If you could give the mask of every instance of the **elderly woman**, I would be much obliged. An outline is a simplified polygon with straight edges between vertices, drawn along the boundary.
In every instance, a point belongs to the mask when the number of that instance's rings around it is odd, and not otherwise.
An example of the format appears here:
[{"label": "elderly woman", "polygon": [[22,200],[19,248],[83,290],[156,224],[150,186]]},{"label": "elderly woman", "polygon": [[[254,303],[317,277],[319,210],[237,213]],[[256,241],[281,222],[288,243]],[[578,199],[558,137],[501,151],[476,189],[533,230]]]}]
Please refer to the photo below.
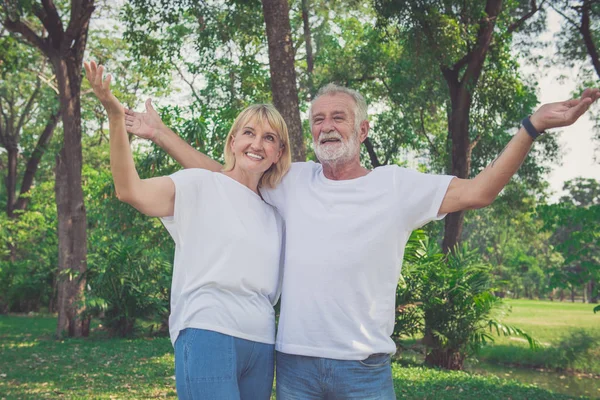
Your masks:
[{"label": "elderly woman", "polygon": [[280,255],[283,234],[281,219],[272,207],[263,201],[259,193],[259,187],[275,187],[291,164],[287,126],[281,116],[272,105],[253,105],[242,111],[235,121],[228,135],[224,151],[226,164],[224,170],[218,173],[197,169],[187,169],[166,177],[140,179],[135,168],[126,131],[124,108],[110,90],[110,75],[103,79],[103,67],[92,62],[84,64],[87,76],[96,95],[108,113],[110,133],[110,162],[117,195],[120,200],[128,203],[146,215],[160,217],[176,243],[171,299],[170,334],[175,350],[175,369],[177,392],[181,399],[270,399],[273,379],[275,323],[273,306],[278,299],[281,278]]}]

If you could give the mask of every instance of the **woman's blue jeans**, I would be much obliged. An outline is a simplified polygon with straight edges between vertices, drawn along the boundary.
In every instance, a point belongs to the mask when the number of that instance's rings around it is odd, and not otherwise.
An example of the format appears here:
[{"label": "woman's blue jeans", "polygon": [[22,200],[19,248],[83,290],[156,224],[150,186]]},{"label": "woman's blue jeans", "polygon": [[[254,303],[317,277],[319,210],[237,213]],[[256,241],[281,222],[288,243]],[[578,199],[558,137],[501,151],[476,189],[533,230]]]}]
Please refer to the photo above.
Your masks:
[{"label": "woman's blue jeans", "polygon": [[176,386],[179,399],[228,400],[266,400],[270,399],[272,389],[274,372],[274,345],[250,341],[207,330],[189,328],[181,331],[175,343],[175,366]]}]

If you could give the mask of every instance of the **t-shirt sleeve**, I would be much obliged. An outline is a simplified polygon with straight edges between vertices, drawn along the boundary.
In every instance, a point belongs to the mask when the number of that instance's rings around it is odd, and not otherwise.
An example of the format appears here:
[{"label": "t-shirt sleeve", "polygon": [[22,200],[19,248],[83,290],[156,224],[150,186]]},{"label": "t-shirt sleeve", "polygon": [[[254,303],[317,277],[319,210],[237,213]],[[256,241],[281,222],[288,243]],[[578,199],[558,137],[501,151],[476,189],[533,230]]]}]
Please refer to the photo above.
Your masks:
[{"label": "t-shirt sleeve", "polygon": [[434,220],[438,220],[444,218],[446,214],[439,214],[439,210],[443,201],[449,185],[454,176],[447,175],[427,174],[404,168],[397,168],[395,176],[395,190],[399,197],[399,207],[402,207],[401,212],[410,230],[417,229]]},{"label": "t-shirt sleeve", "polygon": [[174,215],[161,218],[163,224],[177,245],[181,245],[183,235],[191,218],[190,214],[194,208],[198,206],[199,200],[199,194],[198,185],[207,171],[195,169],[186,169],[176,172],[168,177],[175,183],[175,192]]}]

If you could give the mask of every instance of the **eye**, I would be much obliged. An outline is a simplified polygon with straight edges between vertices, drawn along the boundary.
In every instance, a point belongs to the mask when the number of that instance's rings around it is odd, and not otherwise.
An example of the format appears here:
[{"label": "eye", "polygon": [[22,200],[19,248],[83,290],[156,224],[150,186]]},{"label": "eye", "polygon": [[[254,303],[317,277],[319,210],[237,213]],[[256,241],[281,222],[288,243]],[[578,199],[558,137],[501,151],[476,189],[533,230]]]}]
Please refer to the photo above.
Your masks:
[{"label": "eye", "polygon": [[339,122],[344,120],[345,119],[341,116],[336,116],[335,115],[334,120]]},{"label": "eye", "polygon": [[244,133],[242,134],[247,135],[253,135],[253,132],[249,130],[246,130],[242,132]]},{"label": "eye", "polygon": [[265,137],[267,141],[273,142],[275,141],[275,137],[272,135],[268,135]]},{"label": "eye", "polygon": [[323,118],[316,118],[313,120],[313,124],[318,124],[322,122],[323,120]]}]

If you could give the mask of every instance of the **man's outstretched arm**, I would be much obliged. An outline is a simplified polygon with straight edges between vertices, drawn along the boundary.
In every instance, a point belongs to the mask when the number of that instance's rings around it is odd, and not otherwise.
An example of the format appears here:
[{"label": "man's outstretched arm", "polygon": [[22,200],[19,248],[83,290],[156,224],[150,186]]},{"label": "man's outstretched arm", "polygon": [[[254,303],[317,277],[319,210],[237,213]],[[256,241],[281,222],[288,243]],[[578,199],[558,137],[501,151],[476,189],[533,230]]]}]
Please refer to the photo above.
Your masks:
[{"label": "man's outstretched arm", "polygon": [[146,108],[146,113],[138,113],[128,109],[125,110],[126,115],[125,120],[127,132],[131,133],[139,137],[151,140],[164,150],[180,164],[185,168],[200,168],[210,170],[216,172],[221,171],[223,166],[221,164],[195,149],[181,138],[164,124],[151,104],[151,99],[148,99],[145,104]]},{"label": "man's outstretched arm", "polygon": [[[484,207],[492,203],[497,196],[517,171],[527,155],[534,140],[522,126],[516,134],[497,158],[473,179],[464,179],[454,178],[451,182],[440,207],[439,214],[444,214],[464,210]],[[600,89],[586,89],[580,98],[557,103],[544,104],[529,119],[537,132],[542,132],[548,129],[571,125],[582,115],[586,112],[590,105],[600,97]]]}]

